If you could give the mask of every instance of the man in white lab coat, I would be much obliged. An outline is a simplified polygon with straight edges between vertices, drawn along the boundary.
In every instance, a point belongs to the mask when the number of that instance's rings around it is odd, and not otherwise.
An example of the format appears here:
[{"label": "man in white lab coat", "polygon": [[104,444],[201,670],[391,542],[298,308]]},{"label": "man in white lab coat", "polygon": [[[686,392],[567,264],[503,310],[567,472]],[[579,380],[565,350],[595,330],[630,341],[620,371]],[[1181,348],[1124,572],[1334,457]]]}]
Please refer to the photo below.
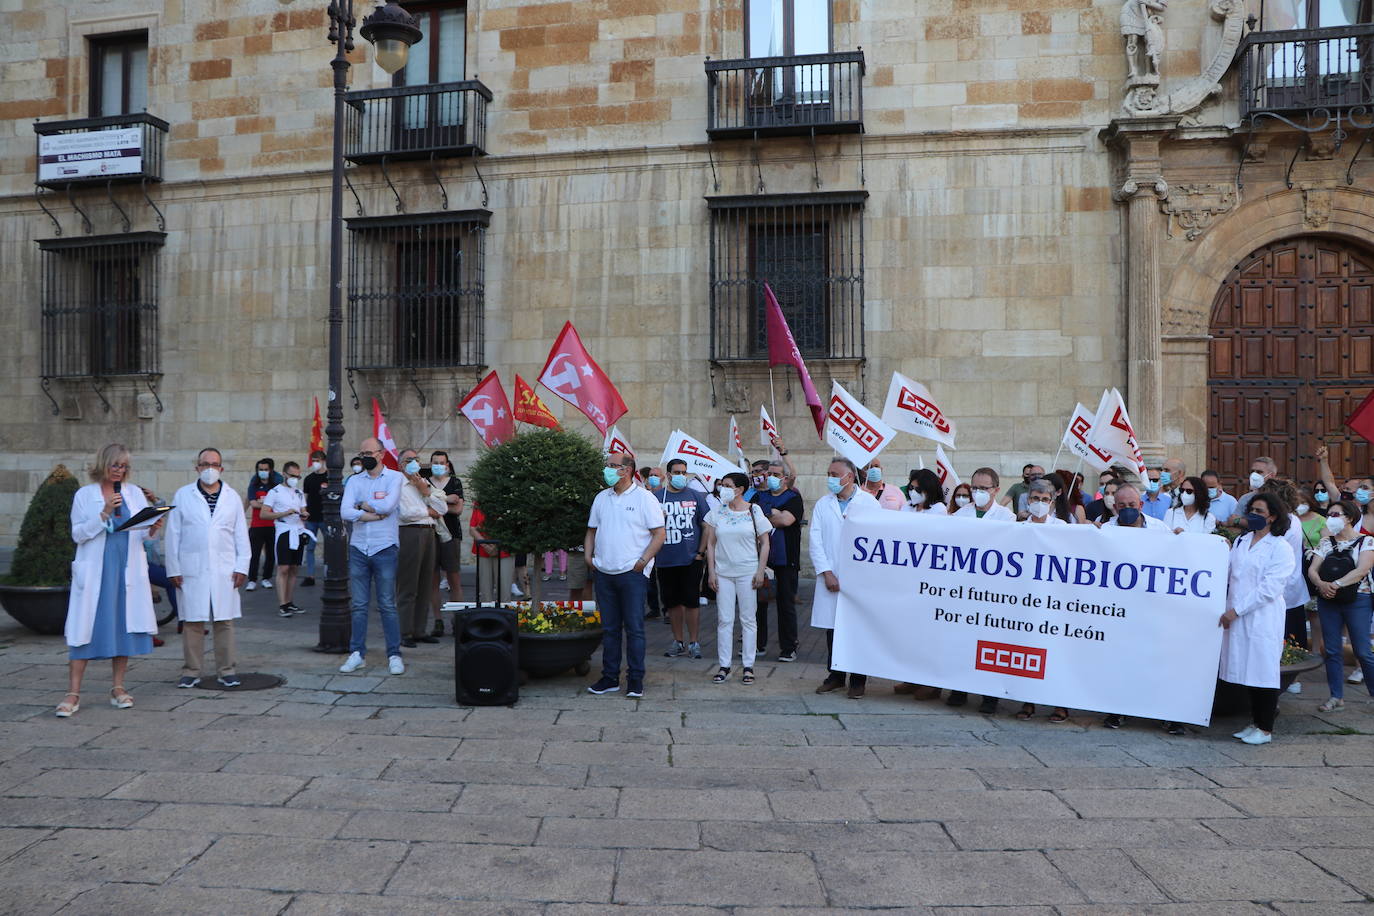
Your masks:
[{"label": "man in white lab coat", "polygon": [[[814,507],[809,539],[809,552],[817,576],[812,608],[811,627],[826,629],[828,677],[816,689],[816,693],[826,693],[846,686],[846,672],[835,670],[832,659],[836,608],[841,584],[833,569],[840,555],[840,531],[846,516],[851,512],[877,511],[880,507],[877,500],[857,485],[858,470],[849,459],[836,457],[830,464],[827,479],[828,493],[819,500]],[[848,676],[848,697],[859,700],[865,695],[867,675],[851,672]],[[850,587],[857,587],[860,583],[849,583]]]},{"label": "man in white lab coat", "polygon": [[190,688],[199,685],[204,651],[205,622],[212,623],[218,683],[227,688],[239,687],[236,666],[233,621],[241,616],[239,589],[247,579],[250,549],[242,500],[236,492],[221,482],[222,458],[218,449],[206,448],[197,457],[198,480],[179,489],[173,499],[174,507],[168,514],[164,547],[165,563],[169,582],[180,591],[179,616],[182,621],[183,669],[177,687]]}]

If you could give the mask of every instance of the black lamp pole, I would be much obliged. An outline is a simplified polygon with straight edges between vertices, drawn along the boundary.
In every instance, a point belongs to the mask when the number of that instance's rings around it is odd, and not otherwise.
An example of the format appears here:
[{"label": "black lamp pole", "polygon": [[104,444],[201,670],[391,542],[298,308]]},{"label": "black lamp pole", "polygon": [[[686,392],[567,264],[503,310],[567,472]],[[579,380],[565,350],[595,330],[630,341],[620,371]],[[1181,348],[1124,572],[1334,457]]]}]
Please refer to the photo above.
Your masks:
[{"label": "black lamp pole", "polygon": [[[329,367],[326,436],[327,485],[322,495],[325,573],[317,652],[347,653],[351,629],[346,536],[340,512],[343,483],[343,414],[340,390],[342,382],[342,288],[344,145],[345,95],[350,64],[346,54],[353,50],[353,0],[331,0],[327,11],[330,24],[328,39],[337,51],[332,61],[334,98],[330,234],[330,261],[328,315],[328,349]],[[422,39],[417,20],[393,1],[375,10],[364,22],[360,34],[378,47],[378,61],[390,73],[404,65],[407,48]]]}]

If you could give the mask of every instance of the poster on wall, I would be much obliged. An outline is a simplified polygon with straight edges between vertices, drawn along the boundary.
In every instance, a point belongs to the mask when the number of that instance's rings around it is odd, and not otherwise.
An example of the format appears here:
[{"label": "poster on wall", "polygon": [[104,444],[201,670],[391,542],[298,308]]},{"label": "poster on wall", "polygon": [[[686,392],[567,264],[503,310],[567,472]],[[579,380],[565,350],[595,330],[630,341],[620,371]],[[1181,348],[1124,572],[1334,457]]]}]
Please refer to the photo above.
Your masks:
[{"label": "poster on wall", "polygon": [[39,183],[77,180],[85,178],[140,174],[143,169],[141,142],[142,128],[134,127],[109,130],[98,130],[38,136],[38,179]]}]

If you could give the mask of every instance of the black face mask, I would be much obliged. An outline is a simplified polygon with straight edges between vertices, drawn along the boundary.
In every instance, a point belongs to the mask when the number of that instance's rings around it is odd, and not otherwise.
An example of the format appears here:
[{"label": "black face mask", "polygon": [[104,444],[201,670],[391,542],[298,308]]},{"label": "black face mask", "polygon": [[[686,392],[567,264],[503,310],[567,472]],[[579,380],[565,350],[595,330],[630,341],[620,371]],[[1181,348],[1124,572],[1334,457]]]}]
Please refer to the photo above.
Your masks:
[{"label": "black face mask", "polygon": [[360,460],[365,471],[370,471],[376,468],[378,463],[376,457],[370,456],[365,456]]}]

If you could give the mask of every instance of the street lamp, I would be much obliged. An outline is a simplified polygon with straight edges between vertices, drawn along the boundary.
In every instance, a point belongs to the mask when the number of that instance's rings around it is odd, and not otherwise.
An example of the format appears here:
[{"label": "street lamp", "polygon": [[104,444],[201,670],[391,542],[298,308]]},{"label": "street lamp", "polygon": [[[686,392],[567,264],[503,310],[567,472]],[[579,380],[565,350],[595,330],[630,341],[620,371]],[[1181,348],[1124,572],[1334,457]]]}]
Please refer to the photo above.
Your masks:
[{"label": "street lamp", "polygon": [[[343,413],[340,392],[342,381],[342,286],[344,143],[345,92],[350,64],[346,54],[353,50],[353,0],[331,0],[327,11],[330,24],[328,38],[337,51],[332,61],[334,100],[331,201],[328,334],[329,366],[327,421],[327,484],[323,501],[322,529],[325,537],[325,573],[317,652],[346,653],[351,629],[346,539],[340,513],[343,479]],[[362,37],[375,44],[377,65],[391,75],[405,66],[410,46],[423,39],[416,19],[393,1],[385,3],[365,19],[360,30]]]}]

